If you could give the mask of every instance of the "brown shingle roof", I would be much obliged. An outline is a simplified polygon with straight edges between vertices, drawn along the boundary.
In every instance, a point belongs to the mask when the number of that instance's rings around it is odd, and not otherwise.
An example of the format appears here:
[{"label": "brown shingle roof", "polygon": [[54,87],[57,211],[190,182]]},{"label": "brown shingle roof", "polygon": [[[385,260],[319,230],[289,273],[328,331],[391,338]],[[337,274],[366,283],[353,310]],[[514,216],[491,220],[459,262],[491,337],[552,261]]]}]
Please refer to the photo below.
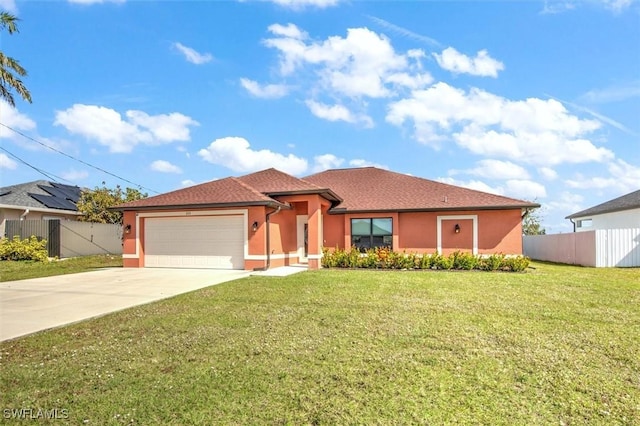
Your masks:
[{"label": "brown shingle roof", "polygon": [[334,192],[344,200],[332,211],[377,211],[412,210],[450,210],[522,208],[539,207],[538,204],[473,190],[371,167],[329,170],[306,177],[304,180],[320,186],[331,188]]},{"label": "brown shingle roof", "polygon": [[640,208],[640,190],[638,190],[622,196],[608,201],[582,211],[567,216],[566,219],[571,219],[591,215],[595,215]]},{"label": "brown shingle roof", "polygon": [[257,190],[265,194],[272,193],[294,192],[301,191],[317,191],[323,189],[311,183],[310,183],[280,171],[274,168],[270,168],[265,170],[260,171],[239,177],[238,179]]},{"label": "brown shingle roof", "polygon": [[131,210],[143,208],[159,208],[197,206],[204,207],[208,206],[235,205],[274,205],[279,203],[275,200],[263,194],[235,177],[230,177],[201,184],[132,202],[119,205],[115,208],[122,210]]}]

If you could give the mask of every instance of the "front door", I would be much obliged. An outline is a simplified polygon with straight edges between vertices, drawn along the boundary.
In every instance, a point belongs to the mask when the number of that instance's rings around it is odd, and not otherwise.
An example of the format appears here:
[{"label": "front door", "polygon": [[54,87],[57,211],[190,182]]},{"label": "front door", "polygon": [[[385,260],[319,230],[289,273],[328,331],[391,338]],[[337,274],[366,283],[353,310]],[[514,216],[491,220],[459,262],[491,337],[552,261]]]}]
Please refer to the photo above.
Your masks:
[{"label": "front door", "polygon": [[297,246],[298,258],[300,263],[308,263],[308,215],[297,215]]}]

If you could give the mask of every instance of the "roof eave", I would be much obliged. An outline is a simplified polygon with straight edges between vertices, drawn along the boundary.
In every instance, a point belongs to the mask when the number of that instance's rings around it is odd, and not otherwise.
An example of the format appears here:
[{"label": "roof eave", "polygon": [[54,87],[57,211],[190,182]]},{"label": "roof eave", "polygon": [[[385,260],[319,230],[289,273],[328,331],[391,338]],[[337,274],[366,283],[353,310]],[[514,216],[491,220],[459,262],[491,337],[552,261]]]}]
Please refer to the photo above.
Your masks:
[{"label": "roof eave", "polygon": [[322,196],[330,201],[339,202],[344,201],[337,194],[330,189],[326,188],[321,189],[301,190],[289,191],[267,192],[265,194],[271,197],[276,196],[299,195],[310,195],[317,194]]},{"label": "roof eave", "polygon": [[635,206],[615,208],[598,211],[591,211],[591,209],[584,210],[565,217],[565,219],[573,219],[588,216],[592,216],[610,213],[614,213],[629,210],[640,209],[640,204],[639,206]]},{"label": "roof eave", "polygon": [[357,214],[364,213],[382,213],[405,212],[427,212],[450,211],[466,211],[489,210],[510,210],[536,208],[540,207],[540,204],[530,203],[532,204],[505,206],[479,206],[457,207],[420,208],[390,209],[353,209],[355,210],[340,208],[333,208],[328,211],[329,214],[349,214],[353,213]]},{"label": "roof eave", "polygon": [[58,209],[42,207],[35,207],[15,205],[4,204],[0,204],[0,208],[7,209],[24,210],[28,210],[33,212],[54,213],[69,215],[81,216],[84,215],[82,212],[71,210]]},{"label": "roof eave", "polygon": [[196,204],[182,204],[168,205],[146,206],[131,206],[119,207],[121,206],[110,207],[109,210],[124,211],[137,211],[160,210],[191,209],[220,208],[240,207],[263,206],[276,208],[278,207],[286,209],[291,209],[291,206],[287,204],[275,201],[253,201],[251,202],[216,203]]}]

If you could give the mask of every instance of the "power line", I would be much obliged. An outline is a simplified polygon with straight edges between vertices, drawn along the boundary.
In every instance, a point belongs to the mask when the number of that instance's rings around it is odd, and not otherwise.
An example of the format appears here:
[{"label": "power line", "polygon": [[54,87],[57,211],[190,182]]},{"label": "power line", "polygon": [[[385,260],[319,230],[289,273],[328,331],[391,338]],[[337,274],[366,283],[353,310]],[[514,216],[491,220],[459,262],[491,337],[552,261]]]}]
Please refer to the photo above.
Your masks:
[{"label": "power line", "polygon": [[27,162],[16,155],[5,149],[4,147],[0,146],[0,149],[8,154],[12,157],[41,174],[48,178],[49,180],[57,182],[61,180],[64,180],[71,183],[71,182],[65,179],[63,179],[51,173],[48,173]]},{"label": "power line", "polygon": [[[100,167],[91,164],[83,160],[74,157],[62,151],[50,146],[31,137],[1,122],[0,121],[0,125],[29,140],[60,154],[73,160],[81,163],[94,169],[111,176],[121,180],[137,187],[154,193],[159,194],[159,192],[154,190],[135,183],[127,179],[115,174],[108,171]],[[37,167],[33,169],[38,170]]]}]

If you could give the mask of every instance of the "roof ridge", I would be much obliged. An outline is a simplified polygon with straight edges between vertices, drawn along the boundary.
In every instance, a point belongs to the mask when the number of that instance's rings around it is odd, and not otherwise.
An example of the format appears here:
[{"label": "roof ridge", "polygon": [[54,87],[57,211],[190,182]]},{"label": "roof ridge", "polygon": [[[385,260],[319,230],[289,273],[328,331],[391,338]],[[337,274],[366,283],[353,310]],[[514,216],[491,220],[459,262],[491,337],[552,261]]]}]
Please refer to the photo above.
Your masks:
[{"label": "roof ridge", "polygon": [[253,193],[263,198],[264,198],[275,201],[270,197],[259,191],[255,188],[248,184],[244,182],[238,177],[235,177],[231,176],[228,178],[239,184],[243,187],[249,190]]}]

